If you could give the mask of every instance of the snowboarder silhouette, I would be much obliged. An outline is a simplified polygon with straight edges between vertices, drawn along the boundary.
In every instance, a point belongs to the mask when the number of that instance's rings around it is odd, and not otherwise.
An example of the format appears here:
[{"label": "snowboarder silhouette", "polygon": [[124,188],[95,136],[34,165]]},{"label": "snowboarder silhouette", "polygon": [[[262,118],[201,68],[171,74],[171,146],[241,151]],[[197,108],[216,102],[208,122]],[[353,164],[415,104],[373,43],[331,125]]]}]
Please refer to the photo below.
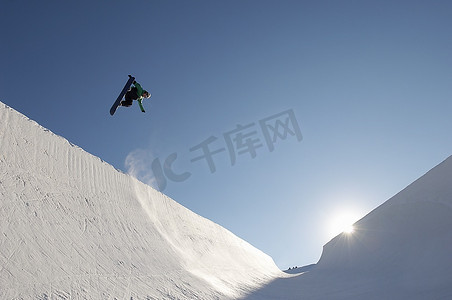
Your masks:
[{"label": "snowboarder silhouette", "polygon": [[[142,104],[142,100],[145,98],[150,98],[151,94],[147,91],[143,89],[139,83],[134,80],[133,83],[134,87],[133,87],[126,92],[125,96],[125,100],[124,100],[120,102],[120,106],[128,107],[132,105],[133,101],[133,100],[137,100],[140,108],[143,113],[145,112],[145,111]],[[130,74],[129,77],[131,77]]]}]

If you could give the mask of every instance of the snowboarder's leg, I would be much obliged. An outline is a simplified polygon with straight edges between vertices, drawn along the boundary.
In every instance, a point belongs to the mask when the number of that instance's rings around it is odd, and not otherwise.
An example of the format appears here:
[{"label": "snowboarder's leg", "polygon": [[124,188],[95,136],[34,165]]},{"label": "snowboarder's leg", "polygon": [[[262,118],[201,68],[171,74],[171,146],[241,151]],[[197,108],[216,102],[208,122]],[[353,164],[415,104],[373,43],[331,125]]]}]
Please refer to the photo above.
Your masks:
[{"label": "snowboarder's leg", "polygon": [[133,96],[130,90],[125,94],[125,100],[121,101],[121,106],[123,106],[127,107],[131,106],[133,102],[133,98],[132,98]]}]

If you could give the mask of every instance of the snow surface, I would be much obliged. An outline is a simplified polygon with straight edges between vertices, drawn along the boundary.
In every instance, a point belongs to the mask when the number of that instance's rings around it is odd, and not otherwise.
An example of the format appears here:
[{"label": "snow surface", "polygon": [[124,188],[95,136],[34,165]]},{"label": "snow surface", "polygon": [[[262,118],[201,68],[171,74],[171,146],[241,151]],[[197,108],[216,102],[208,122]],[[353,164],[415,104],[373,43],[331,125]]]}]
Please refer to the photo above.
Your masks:
[{"label": "snow surface", "polygon": [[159,192],[105,163],[0,102],[0,299],[270,299],[452,299],[452,156],[356,223],[353,235],[340,234],[325,245],[321,258],[316,265],[297,269],[302,274],[287,274],[279,271],[271,258],[222,227],[190,211]]},{"label": "snow surface", "polygon": [[190,211],[157,191],[133,178],[116,170],[111,166],[35,123],[0,102],[0,299],[47,299],[216,299],[238,298],[263,285],[280,272],[270,257],[220,226]]},{"label": "snow surface", "polygon": [[355,229],[353,235],[340,234],[325,245],[319,262],[307,272],[296,277],[285,279],[276,279],[262,289],[253,293],[247,299],[392,299],[452,299],[452,157],[450,157],[353,225]]}]

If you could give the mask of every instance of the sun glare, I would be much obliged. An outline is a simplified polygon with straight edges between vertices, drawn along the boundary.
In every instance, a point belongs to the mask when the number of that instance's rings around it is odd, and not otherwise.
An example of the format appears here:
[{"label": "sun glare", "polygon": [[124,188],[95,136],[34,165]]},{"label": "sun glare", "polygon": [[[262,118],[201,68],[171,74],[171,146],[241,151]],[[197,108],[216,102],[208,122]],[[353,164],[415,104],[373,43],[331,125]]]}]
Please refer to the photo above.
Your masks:
[{"label": "sun glare", "polygon": [[352,234],[354,231],[354,226],[352,225],[351,225],[344,227],[344,228],[343,232],[348,234]]},{"label": "sun glare", "polygon": [[328,233],[330,239],[342,233],[349,235],[353,234],[355,230],[354,223],[360,219],[361,215],[355,212],[351,211],[344,211],[340,212],[336,212],[330,219],[328,229],[329,235]]}]

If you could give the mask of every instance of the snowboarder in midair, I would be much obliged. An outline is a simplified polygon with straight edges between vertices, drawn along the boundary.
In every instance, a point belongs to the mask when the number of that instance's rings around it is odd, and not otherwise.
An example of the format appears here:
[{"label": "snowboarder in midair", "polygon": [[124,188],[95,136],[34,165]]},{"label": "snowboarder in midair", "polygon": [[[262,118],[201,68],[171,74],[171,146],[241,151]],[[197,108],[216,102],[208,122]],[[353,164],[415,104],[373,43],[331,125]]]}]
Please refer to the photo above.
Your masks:
[{"label": "snowboarder in midair", "polygon": [[134,87],[133,87],[126,92],[125,96],[125,100],[124,100],[120,102],[120,106],[128,107],[132,105],[133,101],[133,100],[137,100],[140,108],[143,113],[145,112],[145,111],[142,104],[142,100],[145,98],[150,98],[150,93],[142,88],[140,84],[134,80],[133,83]]}]

